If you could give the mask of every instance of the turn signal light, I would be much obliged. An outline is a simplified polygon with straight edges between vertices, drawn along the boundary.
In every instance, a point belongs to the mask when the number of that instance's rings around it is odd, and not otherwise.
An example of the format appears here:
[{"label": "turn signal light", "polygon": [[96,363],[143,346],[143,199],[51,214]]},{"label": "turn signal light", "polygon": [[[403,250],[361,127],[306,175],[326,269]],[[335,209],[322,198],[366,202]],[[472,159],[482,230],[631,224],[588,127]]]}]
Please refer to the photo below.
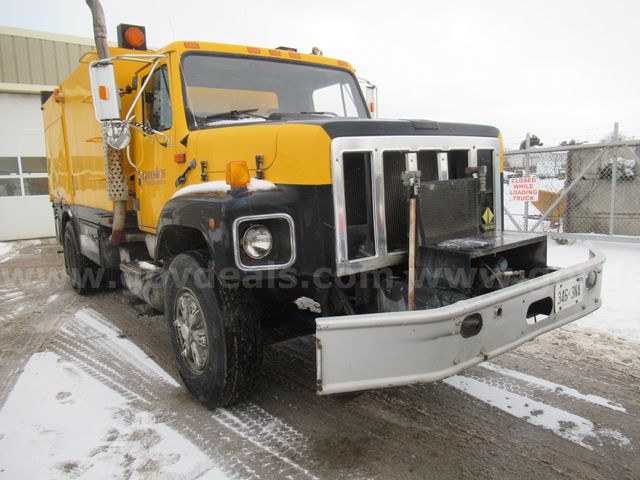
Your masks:
[{"label": "turn signal light", "polygon": [[64,96],[60,90],[56,88],[53,93],[53,97],[55,102],[58,103],[64,103]]},{"label": "turn signal light", "polygon": [[246,161],[232,161],[227,163],[226,168],[226,175],[225,179],[227,184],[233,189],[243,188],[247,186],[250,180],[249,170]]},{"label": "turn signal light", "polygon": [[107,87],[103,85],[99,85],[99,98],[102,100],[107,100],[108,98],[108,92]]}]

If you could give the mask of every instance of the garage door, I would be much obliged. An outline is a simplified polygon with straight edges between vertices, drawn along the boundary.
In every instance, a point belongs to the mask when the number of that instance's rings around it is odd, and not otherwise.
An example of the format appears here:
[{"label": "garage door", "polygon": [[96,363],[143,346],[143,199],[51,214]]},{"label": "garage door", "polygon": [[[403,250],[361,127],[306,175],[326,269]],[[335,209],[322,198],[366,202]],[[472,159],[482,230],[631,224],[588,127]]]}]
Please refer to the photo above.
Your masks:
[{"label": "garage door", "polygon": [[44,137],[42,115],[39,95],[0,93],[0,241],[9,240],[38,238],[54,236],[55,232],[51,206],[48,195]]}]

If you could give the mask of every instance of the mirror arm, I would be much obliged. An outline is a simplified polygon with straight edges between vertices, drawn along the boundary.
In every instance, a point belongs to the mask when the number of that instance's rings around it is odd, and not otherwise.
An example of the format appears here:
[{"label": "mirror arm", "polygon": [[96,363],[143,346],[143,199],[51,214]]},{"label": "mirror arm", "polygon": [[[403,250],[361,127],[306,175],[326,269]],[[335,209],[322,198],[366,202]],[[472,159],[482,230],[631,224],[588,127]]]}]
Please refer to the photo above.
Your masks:
[{"label": "mirror arm", "polygon": [[163,139],[162,141],[158,140],[158,143],[165,148],[168,144],[168,136],[164,133],[160,131],[156,130],[149,126],[136,122],[131,119],[131,120],[126,121],[126,123],[140,130],[143,134],[148,135],[154,135],[162,137]]},{"label": "mirror arm", "polygon": [[145,89],[153,74],[158,65],[160,58],[157,58],[153,63],[149,73],[146,78],[141,87],[138,91],[129,109],[129,110],[125,116],[125,122],[129,122],[133,116],[132,114],[135,107]]}]

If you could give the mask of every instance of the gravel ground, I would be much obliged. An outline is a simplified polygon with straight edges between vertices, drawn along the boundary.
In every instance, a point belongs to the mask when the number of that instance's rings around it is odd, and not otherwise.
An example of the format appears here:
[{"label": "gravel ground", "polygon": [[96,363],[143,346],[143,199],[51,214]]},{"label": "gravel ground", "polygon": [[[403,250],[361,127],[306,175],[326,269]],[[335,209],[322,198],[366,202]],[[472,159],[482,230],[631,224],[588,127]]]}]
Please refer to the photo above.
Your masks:
[{"label": "gravel ground", "polygon": [[[315,394],[315,349],[312,335],[266,347],[262,378],[252,401],[230,408],[210,411],[195,402],[178,382],[162,317],[148,315],[148,309],[125,291],[103,292],[81,297],[73,293],[64,274],[61,247],[46,240],[11,243],[0,259],[0,453],[14,432],[7,417],[16,415],[17,390],[22,390],[21,375],[37,375],[36,367],[47,359],[79,378],[88,378],[116,393],[135,419],[142,415],[147,435],[163,436],[168,428],[199,451],[171,455],[171,448],[182,453],[179,443],[159,450],[153,458],[136,461],[147,449],[141,447],[111,459],[108,472],[95,469],[106,464],[105,452],[121,452],[122,441],[141,442],[120,415],[116,424],[126,433],[104,438],[104,448],[83,458],[69,458],[55,470],[55,478],[116,477],[158,478],[170,458],[194,458],[217,474],[198,478],[262,478],[554,478],[631,479],[640,478],[640,457],[636,443],[640,438],[640,344],[574,325],[561,328],[494,360],[446,380],[432,384],[321,398]],[[0,477],[10,478],[8,453],[0,454]],[[18,451],[24,454],[24,463],[39,462],[33,451]],[[68,403],[75,392],[58,392],[57,400]],[[26,404],[17,415],[32,416]],[[23,438],[25,445],[37,445],[34,438]],[[183,471],[186,477],[195,475],[193,469]]]}]

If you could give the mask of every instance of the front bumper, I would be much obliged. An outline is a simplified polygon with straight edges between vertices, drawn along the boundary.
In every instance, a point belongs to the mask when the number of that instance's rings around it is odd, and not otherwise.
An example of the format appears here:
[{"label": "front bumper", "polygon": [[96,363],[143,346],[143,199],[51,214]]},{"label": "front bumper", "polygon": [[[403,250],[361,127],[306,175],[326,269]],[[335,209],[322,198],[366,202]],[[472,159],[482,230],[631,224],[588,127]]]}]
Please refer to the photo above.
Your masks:
[{"label": "front bumper", "polygon": [[[407,312],[397,312],[320,318],[316,319],[317,377],[318,392],[322,395],[437,381],[450,376],[479,363],[508,351],[544,333],[578,319],[598,309],[601,304],[602,267],[606,257],[589,244],[590,256],[589,260],[504,289],[436,309]],[[531,324],[526,321],[527,310],[532,303],[548,297],[554,302],[556,284],[578,277],[585,277],[594,270],[598,273],[595,285],[585,291],[581,302],[551,314],[546,319]],[[483,326],[478,335],[463,339],[459,327],[466,316],[477,313],[482,316]]]}]

